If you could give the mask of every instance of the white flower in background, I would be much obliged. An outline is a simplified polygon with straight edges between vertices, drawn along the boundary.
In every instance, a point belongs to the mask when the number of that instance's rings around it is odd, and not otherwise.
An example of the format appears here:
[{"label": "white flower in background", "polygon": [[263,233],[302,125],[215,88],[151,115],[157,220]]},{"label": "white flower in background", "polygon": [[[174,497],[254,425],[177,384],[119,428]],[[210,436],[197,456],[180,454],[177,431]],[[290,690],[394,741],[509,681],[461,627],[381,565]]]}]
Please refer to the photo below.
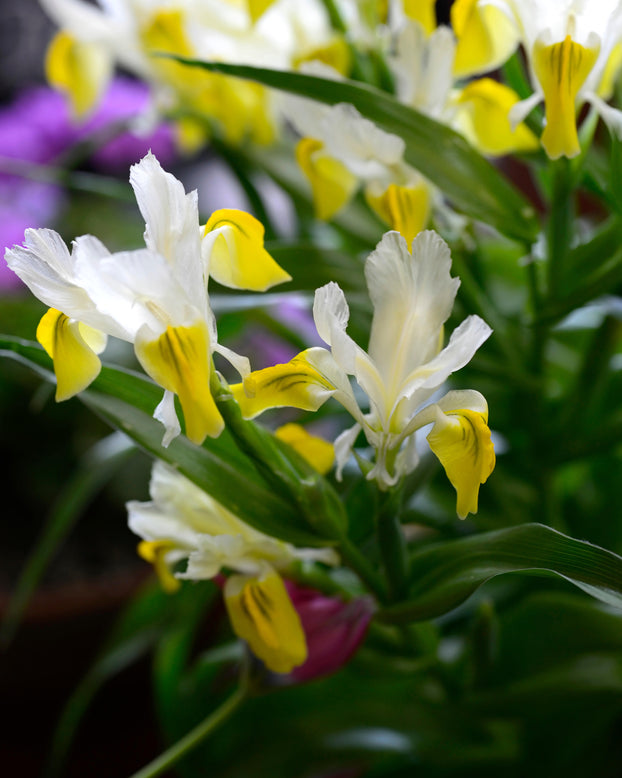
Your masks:
[{"label": "white flower in background", "polygon": [[[330,348],[310,348],[284,364],[251,373],[241,384],[231,387],[246,417],[254,417],[268,408],[290,406],[315,411],[331,396],[343,405],[357,422],[335,441],[335,450],[339,471],[345,465],[361,429],[375,452],[375,464],[366,477],[376,480],[381,488],[387,489],[417,466],[414,432],[429,424],[434,424],[427,439],[457,491],[457,513],[462,517],[477,510],[478,490],[494,467],[495,457],[487,423],[488,411],[485,399],[478,391],[450,391],[437,402],[426,404],[452,373],[466,365],[492,331],[478,316],[468,316],[453,333],[447,345],[443,346],[444,325],[450,314],[460,280],[450,277],[451,258],[446,243],[435,233],[427,230],[414,238],[411,254],[403,237],[396,232],[387,233],[366,261],[366,277],[374,312],[367,353],[345,333],[350,312],[341,288],[332,282],[316,291],[314,313],[318,333]],[[368,409],[360,409],[350,375],[369,401]]]},{"label": "white flower in background", "polygon": [[100,0],[99,4],[78,0],[42,0],[43,7],[60,28],[48,51],[46,66],[49,83],[67,94],[77,116],[82,116],[95,106],[117,66],[150,83],[156,109],[167,114],[182,111],[178,121],[180,142],[191,149],[209,136],[208,124],[233,145],[250,139],[259,143],[271,143],[278,129],[277,94],[258,84],[186,66],[156,55],[163,52],[188,58],[239,63],[281,69],[292,69],[302,60],[318,58],[338,67],[346,68],[347,45],[332,31],[325,8],[319,0],[248,0],[242,3],[225,0]]},{"label": "white flower in background", "polygon": [[37,337],[53,360],[57,381],[57,400],[64,400],[87,388],[102,368],[97,354],[103,350],[108,334],[132,343],[139,362],[154,381],[166,390],[154,414],[165,426],[164,446],[180,431],[174,404],[174,394],[180,398],[188,438],[197,443],[220,434],[224,424],[210,391],[213,352],[221,353],[242,375],[249,371],[248,361],[218,343],[215,321],[209,303],[207,288],[210,261],[213,257],[212,277],[229,285],[258,290],[290,278],[263,249],[263,227],[251,215],[238,211],[227,210],[214,212],[204,231],[200,226],[196,191],[186,194],[180,181],[162,169],[156,158],[151,153],[131,168],[130,180],[145,222],[145,249],[112,253],[95,237],[87,235],[75,239],[71,254],[58,234],[50,229],[26,230],[25,244],[6,251],[7,264],[49,308],[38,326]]},{"label": "white flower in background", "polygon": [[511,117],[514,122],[522,120],[536,104],[544,102],[546,125],[540,141],[549,157],[554,159],[562,156],[573,157],[580,152],[576,121],[578,108],[585,103],[590,103],[614,132],[622,138],[622,112],[604,102],[611,97],[614,82],[622,63],[622,3],[618,0],[599,0],[595,2],[578,0],[478,0],[482,9],[489,5],[503,11],[514,24],[527,57],[534,93],[511,110]]},{"label": "white flower in background", "polygon": [[[151,502],[133,501],[127,504],[130,529],[143,539],[138,549],[141,556],[153,564],[165,590],[173,593],[180,584],[179,579],[205,580],[228,573],[224,589],[225,601],[234,632],[250,644],[251,650],[275,672],[286,673],[306,660],[307,652],[304,632],[281,577],[298,560],[309,560],[331,565],[338,564],[338,557],[332,549],[299,549],[290,544],[268,536],[249,526],[172,468],[160,462],[155,462],[150,485]],[[174,571],[184,560],[187,566],[182,571]]]}]

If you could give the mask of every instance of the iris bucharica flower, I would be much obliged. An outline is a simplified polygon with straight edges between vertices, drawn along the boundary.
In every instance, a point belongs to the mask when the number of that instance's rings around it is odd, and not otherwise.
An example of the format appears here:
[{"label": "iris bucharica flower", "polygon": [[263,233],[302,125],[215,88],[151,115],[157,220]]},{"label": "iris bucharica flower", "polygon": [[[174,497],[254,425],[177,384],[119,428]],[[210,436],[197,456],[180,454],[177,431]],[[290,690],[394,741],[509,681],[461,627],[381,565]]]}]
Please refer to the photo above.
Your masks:
[{"label": "iris bucharica flower", "polygon": [[[287,673],[307,661],[307,645],[301,621],[281,576],[297,561],[304,560],[333,565],[339,562],[336,552],[329,548],[298,548],[252,528],[191,482],[172,468],[157,461],[153,468],[150,486],[151,502],[128,502],[129,527],[143,539],[138,548],[140,555],[153,564],[166,591],[173,592],[180,586],[180,579],[208,580],[227,572],[223,590],[226,607],[234,632],[248,644],[253,653],[275,672]],[[175,570],[185,560],[185,569]]]},{"label": "iris bucharica flower", "polygon": [[539,102],[544,102],[546,124],[540,140],[549,158],[574,157],[581,151],[577,129],[577,111],[583,104],[589,103],[618,136],[622,136],[622,112],[605,102],[612,96],[614,83],[621,67],[620,46],[622,39],[622,4],[617,0],[598,0],[594,2],[582,0],[478,0],[482,9],[489,5],[503,11],[515,26],[517,40],[522,44],[527,58],[534,93],[512,109],[510,115],[514,122],[520,122]]},{"label": "iris bucharica flower", "polygon": [[162,168],[154,155],[149,154],[131,168],[130,180],[145,222],[145,249],[112,253],[95,237],[87,234],[75,239],[71,253],[58,233],[49,229],[27,229],[24,245],[6,251],[7,264],[49,308],[39,324],[36,337],[53,359],[57,383],[56,400],[68,399],[86,388],[97,376],[102,366],[98,355],[104,348],[109,334],[132,343],[139,362],[150,377],[166,391],[153,415],[165,425],[164,445],[181,432],[173,399],[177,394],[183,411],[187,435],[195,444],[219,435],[225,424],[209,389],[213,370],[212,355],[218,351],[243,375],[249,371],[248,360],[218,343],[215,319],[210,308],[207,285],[210,276],[228,286],[262,291],[289,278],[263,247],[263,226],[248,213],[227,209],[214,212],[203,229],[199,223],[197,191],[186,194],[182,183]]},{"label": "iris bucharica flower", "polygon": [[[287,363],[255,371],[231,389],[247,418],[255,417],[267,409],[286,406],[315,411],[331,396],[355,418],[355,425],[341,434],[334,443],[339,477],[361,430],[375,453],[375,461],[366,476],[384,490],[394,486],[402,476],[414,470],[419,460],[414,432],[432,423],[427,439],[457,491],[457,512],[460,518],[477,511],[479,487],[494,469],[495,455],[488,423],[488,408],[485,398],[475,390],[452,390],[434,402],[428,402],[453,372],[465,366],[492,331],[480,317],[471,314],[457,327],[444,347],[444,322],[449,318],[460,281],[450,275],[451,259],[448,245],[433,231],[423,231],[412,241],[412,252],[402,236],[394,231],[386,233],[373,253],[366,259],[365,274],[374,311],[367,353],[346,332],[350,309],[339,285],[332,281],[315,292],[314,317],[317,331],[329,348],[315,347],[303,351]],[[362,409],[350,380],[351,375],[368,400],[368,408]]]}]

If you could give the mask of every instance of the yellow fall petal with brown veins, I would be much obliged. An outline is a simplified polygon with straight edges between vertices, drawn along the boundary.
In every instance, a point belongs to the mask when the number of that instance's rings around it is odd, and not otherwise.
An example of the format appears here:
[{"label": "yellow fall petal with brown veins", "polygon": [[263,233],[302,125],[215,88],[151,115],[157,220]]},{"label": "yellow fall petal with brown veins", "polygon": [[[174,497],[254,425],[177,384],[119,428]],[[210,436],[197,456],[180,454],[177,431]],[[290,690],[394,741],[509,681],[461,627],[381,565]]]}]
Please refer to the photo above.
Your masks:
[{"label": "yellow fall petal with brown veins", "polygon": [[255,217],[243,211],[234,209],[221,209],[214,212],[205,226],[204,236],[215,230],[222,230],[212,245],[209,261],[209,275],[218,282],[228,287],[258,291],[264,291],[275,285],[291,280],[291,276],[280,267],[264,247],[264,227]]},{"label": "yellow fall petal with brown veins", "polygon": [[105,335],[83,325],[55,309],[50,308],[40,321],[36,333],[36,338],[54,362],[54,367],[57,383],[55,398],[59,402],[71,398],[90,385],[101,371],[101,361],[95,353],[102,350],[105,340]]},{"label": "yellow fall petal with brown veins", "polygon": [[459,409],[446,414],[440,413],[427,439],[433,452],[439,459],[457,493],[457,513],[460,518],[465,518],[467,513],[477,513],[479,488],[493,471],[495,464],[495,454],[490,431],[487,424],[487,415],[468,409]]},{"label": "yellow fall petal with brown veins", "polygon": [[579,90],[588,76],[598,57],[598,48],[587,48],[572,40],[569,34],[563,41],[551,45],[535,44],[533,58],[535,72],[544,92],[546,125],[540,141],[550,159],[556,159],[562,156],[573,157],[580,153],[580,148],[576,123],[576,98]]},{"label": "yellow fall petal with brown veins", "polygon": [[358,178],[348,170],[344,164],[323,152],[323,145],[321,141],[311,138],[302,138],[296,146],[296,159],[303,173],[309,181],[311,187],[316,217],[322,220],[329,220],[347,204],[353,196],[358,186]]},{"label": "yellow fall petal with brown veins", "polygon": [[135,344],[136,355],[144,369],[157,384],[177,395],[181,404],[185,420],[186,436],[194,443],[201,444],[207,436],[216,437],[223,431],[224,423],[210,390],[210,374],[211,370],[208,332],[205,322],[201,321],[189,326],[169,326],[163,334],[154,340],[144,340],[138,337]]},{"label": "yellow fall petal with brown veins", "polygon": [[415,236],[425,228],[430,215],[430,198],[429,187],[423,181],[419,184],[410,186],[402,186],[391,183],[383,193],[375,196],[369,188],[365,192],[365,198],[372,210],[389,226],[403,235],[408,245],[410,245]]},{"label": "yellow fall petal with brown veins", "polygon": [[287,363],[277,365],[253,372],[242,382],[229,387],[239,405],[244,418],[253,418],[267,409],[281,407],[292,407],[315,412],[325,401],[335,388],[313,367],[305,359],[305,352],[302,352]]},{"label": "yellow fall petal with brown veins", "polygon": [[259,578],[251,578],[239,575],[234,575],[227,579],[224,590],[224,599],[233,630],[241,638],[247,642],[251,650],[271,671],[279,673],[288,673],[295,667],[302,665],[307,657],[306,639],[299,616],[293,605],[281,577],[273,571]]},{"label": "yellow fall petal with brown veins", "polygon": [[334,445],[323,439],[309,433],[300,424],[288,423],[278,428],[275,432],[275,436],[289,445],[321,474],[325,475],[332,468],[335,458]]}]

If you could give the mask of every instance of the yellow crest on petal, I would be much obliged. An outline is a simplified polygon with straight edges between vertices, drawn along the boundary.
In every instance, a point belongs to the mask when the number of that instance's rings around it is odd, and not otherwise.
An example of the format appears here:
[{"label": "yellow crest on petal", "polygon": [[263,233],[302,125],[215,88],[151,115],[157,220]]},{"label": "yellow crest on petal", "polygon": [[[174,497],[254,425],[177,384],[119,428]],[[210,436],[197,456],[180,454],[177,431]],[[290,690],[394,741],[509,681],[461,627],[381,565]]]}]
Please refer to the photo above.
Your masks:
[{"label": "yellow crest on petal", "polygon": [[146,561],[152,564],[162,587],[168,593],[174,593],[180,588],[181,583],[173,574],[169,565],[166,560],[167,553],[175,549],[175,545],[172,541],[164,540],[149,541],[143,540],[138,544],[137,551],[139,555]]},{"label": "yellow crest on petal", "polygon": [[368,187],[365,192],[365,198],[372,210],[392,229],[400,231],[409,246],[417,234],[424,229],[428,221],[430,212],[430,191],[427,184],[422,180],[417,185],[403,186],[392,183],[379,195],[374,194]]},{"label": "yellow crest on petal", "polygon": [[211,358],[210,353],[209,336],[206,324],[201,321],[191,326],[169,326],[164,333],[154,340],[144,340],[138,337],[135,346],[136,355],[145,370],[158,385],[178,395],[185,419],[186,436],[194,443],[201,444],[206,436],[217,437],[222,431],[224,423],[210,391]]},{"label": "yellow crest on petal", "polygon": [[321,438],[308,433],[300,424],[288,423],[278,428],[275,432],[276,437],[285,442],[295,450],[316,470],[323,475],[329,472],[333,465],[335,457],[334,445]]},{"label": "yellow crest on petal", "polygon": [[519,100],[518,95],[510,88],[490,78],[484,78],[470,82],[462,91],[458,99],[459,110],[458,119],[460,128],[469,141],[484,154],[494,156],[517,152],[533,151],[539,148],[540,142],[537,136],[522,122],[513,130],[509,118],[509,111]]},{"label": "yellow crest on petal", "polygon": [[110,79],[112,68],[109,56],[105,49],[97,44],[80,42],[62,30],[54,36],[48,48],[45,61],[46,78],[52,86],[66,94],[69,100],[74,117],[82,117],[94,107]]},{"label": "yellow crest on petal", "polygon": [[291,276],[280,267],[264,247],[264,227],[255,217],[243,211],[234,209],[220,209],[213,213],[206,225],[204,235],[208,236],[210,232],[219,231],[212,245],[209,260],[209,274],[218,282],[228,287],[258,291],[264,291],[275,285],[291,280]]},{"label": "yellow crest on petal", "polygon": [[576,122],[576,110],[575,103],[578,92],[595,64],[599,52],[598,48],[587,48],[572,40],[569,34],[563,41],[550,45],[545,45],[540,42],[535,43],[533,56],[534,70],[544,92],[546,125],[540,141],[550,159],[556,159],[562,156],[571,157],[576,156],[580,151]]},{"label": "yellow crest on petal", "polygon": [[55,399],[59,401],[69,399],[83,390],[96,378],[101,369],[101,363],[96,354],[100,352],[105,344],[106,336],[102,333],[71,319],[56,309],[50,308],[40,321],[36,333],[36,337],[53,361],[57,384]]},{"label": "yellow crest on petal", "polygon": [[302,138],[296,146],[296,159],[302,171],[310,183],[311,187],[316,217],[322,220],[329,220],[350,201],[358,186],[358,179],[339,161],[329,156],[323,151],[324,147],[321,141],[310,138]]},{"label": "yellow crest on petal", "polygon": [[233,575],[227,580],[224,590],[225,602],[233,630],[239,637],[247,642],[252,652],[271,670],[278,673],[288,673],[294,668],[303,664],[307,657],[306,639],[299,616],[293,605],[282,580],[276,572],[272,571],[259,578],[251,578],[239,575]]},{"label": "yellow crest on petal", "polygon": [[250,373],[242,382],[229,387],[239,405],[244,418],[253,418],[267,409],[281,407],[292,407],[315,412],[335,389],[305,358],[305,352],[301,352],[288,363],[280,364]]},{"label": "yellow crest on petal", "polygon": [[431,448],[442,464],[449,479],[457,493],[457,513],[460,518],[465,518],[467,513],[477,513],[479,488],[488,478],[495,466],[495,454],[490,431],[487,424],[487,414],[467,409],[461,409],[444,414],[439,411],[437,419],[427,438]]}]

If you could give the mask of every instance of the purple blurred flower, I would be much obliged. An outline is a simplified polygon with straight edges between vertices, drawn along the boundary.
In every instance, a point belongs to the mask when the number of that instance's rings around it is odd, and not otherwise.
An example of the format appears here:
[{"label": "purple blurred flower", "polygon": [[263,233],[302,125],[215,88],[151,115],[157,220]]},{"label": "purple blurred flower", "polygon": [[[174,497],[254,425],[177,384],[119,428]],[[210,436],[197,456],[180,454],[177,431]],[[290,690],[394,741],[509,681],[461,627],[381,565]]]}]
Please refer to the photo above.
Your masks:
[{"label": "purple blurred flower", "polygon": [[348,662],[365,637],[374,609],[373,601],[369,598],[363,597],[345,601],[337,597],[328,597],[313,589],[302,587],[289,581],[285,584],[293,603],[300,617],[307,641],[308,659],[304,664],[292,671],[291,678],[299,682],[305,681],[334,672]]},{"label": "purple blurred flower", "polygon": [[[149,92],[145,84],[126,78],[117,78],[111,84],[97,111],[84,124],[77,124],[72,120],[65,98],[50,88],[43,86],[31,88],[22,93],[10,104],[0,109],[0,247],[22,242],[25,228],[48,226],[55,219],[63,204],[63,193],[59,187],[43,180],[32,180],[38,173],[46,173],[27,166],[53,164],[58,157],[79,142],[105,134],[107,128],[113,133],[116,125],[134,120],[149,110]],[[112,173],[125,172],[150,149],[164,165],[170,164],[175,154],[173,131],[169,125],[162,123],[143,136],[127,128],[102,143],[90,157],[90,162],[99,169]],[[1,262],[0,267],[0,289],[16,288],[22,282]]]}]

